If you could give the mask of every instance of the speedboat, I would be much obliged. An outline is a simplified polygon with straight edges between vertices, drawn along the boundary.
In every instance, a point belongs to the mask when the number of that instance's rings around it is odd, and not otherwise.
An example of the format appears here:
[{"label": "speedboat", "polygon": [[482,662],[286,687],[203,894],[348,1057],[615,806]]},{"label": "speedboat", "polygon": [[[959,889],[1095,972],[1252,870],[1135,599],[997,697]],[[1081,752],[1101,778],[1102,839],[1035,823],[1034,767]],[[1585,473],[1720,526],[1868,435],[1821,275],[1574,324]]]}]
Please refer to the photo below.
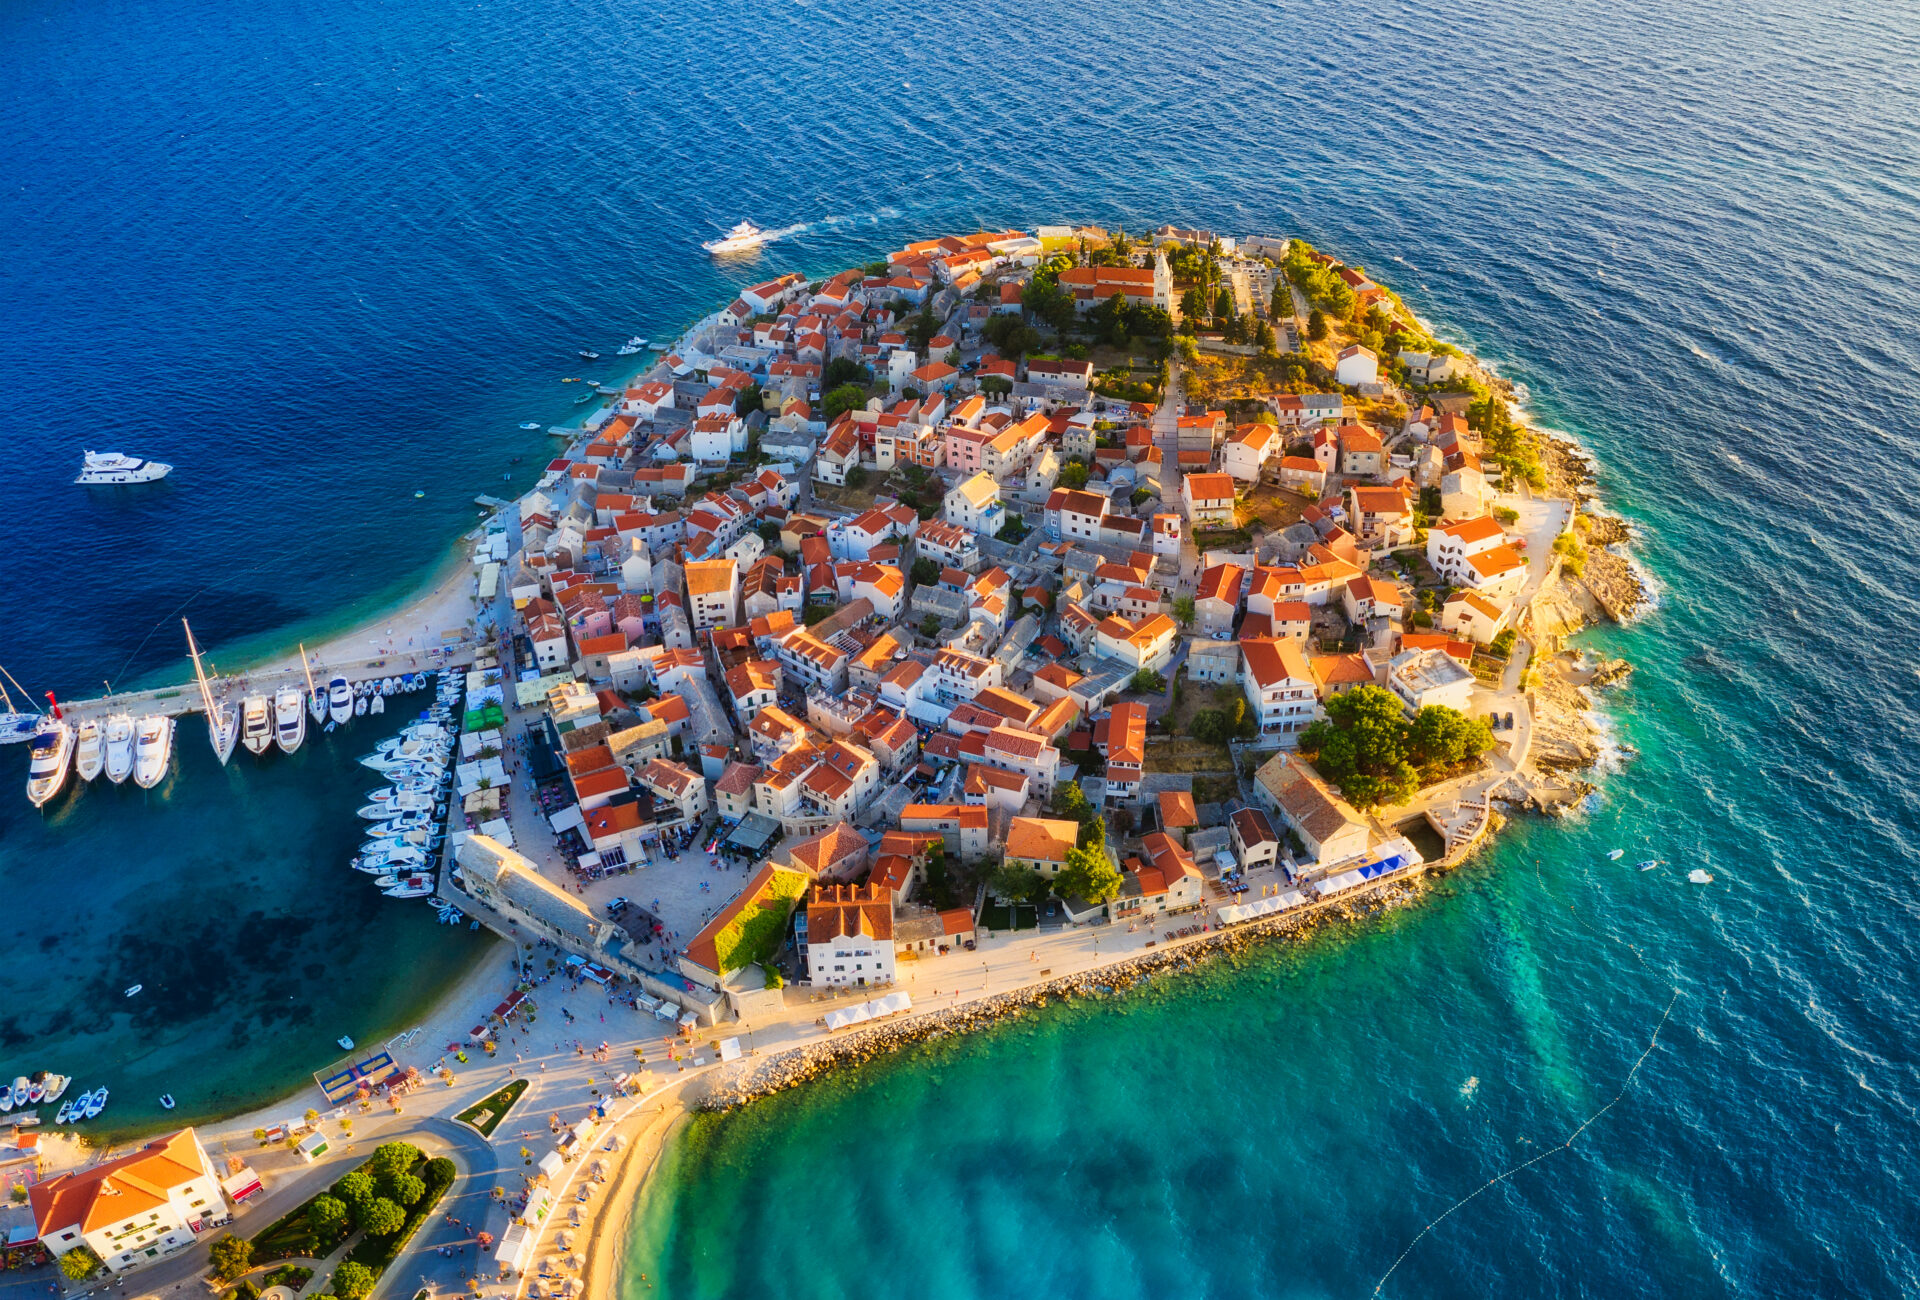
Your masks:
[{"label": "speedboat", "polygon": [[26,1076],[18,1076],[13,1082],[9,1094],[13,1104],[18,1107],[26,1107],[30,1101],[31,1084]]},{"label": "speedboat", "polygon": [[429,874],[418,874],[405,878],[394,885],[382,888],[381,892],[387,897],[406,899],[426,897],[431,895],[435,888],[433,877]]},{"label": "speedboat", "polygon": [[242,719],[241,741],[248,750],[257,755],[264,753],[274,742],[274,733],[269,700],[265,695],[252,695],[244,698],[241,711]]},{"label": "speedboat", "polygon": [[46,1084],[45,1102],[50,1103],[58,1100],[64,1093],[70,1081],[70,1077],[56,1073],[47,1075]]},{"label": "speedboat", "polygon": [[35,807],[42,807],[57,794],[66,781],[74,744],[74,730],[66,721],[48,716],[41,720],[30,743],[30,761],[27,786],[28,797]]},{"label": "speedboat", "polygon": [[27,1098],[29,1104],[38,1105],[45,1099],[45,1080],[29,1078]]},{"label": "speedboat", "polygon": [[83,1113],[83,1118],[92,1119],[99,1115],[104,1109],[108,1100],[109,1092],[107,1088],[103,1086],[95,1091],[89,1098]]},{"label": "speedboat", "polygon": [[176,1104],[174,1098],[169,1094],[162,1094],[159,1099],[160,1103],[164,1109],[170,1110],[174,1109]]},{"label": "speedboat", "polygon": [[617,355],[625,356],[637,354],[646,348],[649,340],[641,336],[633,336],[617,350]]},{"label": "speedboat", "polygon": [[132,772],[134,761],[134,719],[126,713],[115,713],[107,719],[105,773],[115,784],[123,782]]},{"label": "speedboat", "polygon": [[368,711],[368,702],[367,697],[363,695],[357,698],[354,702],[353,711],[355,716],[365,716]]},{"label": "speedboat", "polygon": [[305,730],[305,718],[300,689],[288,687],[278,691],[274,699],[275,740],[283,752],[290,754],[298,750],[304,740]]},{"label": "speedboat", "polygon": [[170,768],[172,743],[175,727],[174,719],[167,715],[153,714],[141,718],[136,730],[136,751],[134,779],[141,788],[152,789],[165,778]]},{"label": "speedboat", "polygon": [[596,351],[586,349],[582,349],[577,354],[581,359],[594,360],[600,359],[600,354]]},{"label": "speedboat", "polygon": [[403,795],[388,801],[371,803],[358,809],[357,816],[369,820],[382,820],[407,812],[430,812],[435,804],[431,794],[422,792]]},{"label": "speedboat", "polygon": [[171,472],[171,465],[114,452],[101,453],[88,450],[84,454],[83,469],[74,482],[81,484],[130,484],[157,481]]},{"label": "speedboat", "polygon": [[718,239],[703,242],[701,247],[711,254],[722,254],[747,251],[758,247],[766,241],[766,232],[749,221],[742,221]]},{"label": "speedboat", "polygon": [[69,1120],[73,1105],[72,1101],[61,1105],[53,1121],[56,1126],[66,1124]]},{"label": "speedboat", "polygon": [[521,422],[518,427],[523,430],[538,430],[541,426],[537,421],[528,421],[526,422]]},{"label": "speedboat", "polygon": [[75,752],[75,770],[81,780],[90,781],[99,775],[104,766],[105,754],[104,727],[98,719],[89,719],[79,724]]},{"label": "speedboat", "polygon": [[370,855],[355,859],[351,865],[353,870],[377,876],[395,872],[422,870],[428,865],[424,851],[415,848],[397,849],[387,855]]},{"label": "speedboat", "polygon": [[344,677],[335,677],[328,683],[329,714],[333,723],[343,725],[353,717],[353,690]]},{"label": "speedboat", "polygon": [[10,1088],[0,1089],[0,1113],[9,1113],[13,1108],[12,1093]]}]

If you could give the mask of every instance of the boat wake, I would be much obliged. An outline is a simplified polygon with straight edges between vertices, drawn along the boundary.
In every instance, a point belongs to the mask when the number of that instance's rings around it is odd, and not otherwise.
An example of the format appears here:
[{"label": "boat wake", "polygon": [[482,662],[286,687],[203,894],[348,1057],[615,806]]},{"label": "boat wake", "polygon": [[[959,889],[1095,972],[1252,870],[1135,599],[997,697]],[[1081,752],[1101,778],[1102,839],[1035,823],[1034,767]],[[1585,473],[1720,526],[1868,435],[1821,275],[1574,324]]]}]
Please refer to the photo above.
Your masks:
[{"label": "boat wake", "polygon": [[844,226],[864,224],[876,224],[882,221],[899,219],[903,215],[900,210],[892,207],[882,207],[871,212],[830,216],[807,222],[796,223],[764,232],[759,241],[762,245],[815,232],[821,232]]}]

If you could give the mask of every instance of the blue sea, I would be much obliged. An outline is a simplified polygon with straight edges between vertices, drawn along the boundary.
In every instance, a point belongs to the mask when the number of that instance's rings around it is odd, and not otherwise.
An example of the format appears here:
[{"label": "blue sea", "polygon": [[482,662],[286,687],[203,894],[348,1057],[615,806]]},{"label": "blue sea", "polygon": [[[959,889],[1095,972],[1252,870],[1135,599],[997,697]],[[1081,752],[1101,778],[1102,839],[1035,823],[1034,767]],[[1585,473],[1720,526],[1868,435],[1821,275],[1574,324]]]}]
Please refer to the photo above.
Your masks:
[{"label": "blue sea", "polygon": [[[524,485],[550,442],[516,424],[569,417],[580,350],[673,333],[773,270],[830,271],[927,234],[1064,220],[1300,235],[1385,279],[1434,325],[1524,386],[1531,415],[1593,449],[1605,500],[1633,521],[1659,604],[1641,623],[1586,638],[1640,668],[1604,705],[1624,754],[1592,809],[1568,824],[1524,823],[1412,909],[884,1060],[686,1131],[635,1216],[624,1298],[808,1296],[1909,1295],[1920,1289],[1916,1181],[1920,628],[1915,307],[1920,306],[1920,13],[1816,3],[1224,3],[1037,7],[802,0],[759,6],[339,1],[319,5],[17,0],[0,11],[0,433],[10,457],[0,543],[16,559],[0,659],[34,689],[77,693],[178,668],[177,610],[229,661],[256,640],[312,635],[349,599],[394,598],[444,559],[477,494]],[[143,925],[138,891],[201,885],[206,944],[233,958],[205,999],[182,998],[165,1032],[216,1061],[243,1023],[291,1084],[400,963],[451,978],[472,956],[420,911],[344,902],[336,853],[256,825],[310,800],[350,817],[350,772],[266,794],[279,773],[187,761],[173,806],[115,796],[42,820],[7,801],[0,837],[10,948],[0,1074],[61,1046],[115,1077],[127,1029],[95,1029]],[[86,447],[147,453],[180,466],[159,489],[103,493],[69,485]],[[697,244],[741,218],[795,230],[750,265],[713,266]]]}]

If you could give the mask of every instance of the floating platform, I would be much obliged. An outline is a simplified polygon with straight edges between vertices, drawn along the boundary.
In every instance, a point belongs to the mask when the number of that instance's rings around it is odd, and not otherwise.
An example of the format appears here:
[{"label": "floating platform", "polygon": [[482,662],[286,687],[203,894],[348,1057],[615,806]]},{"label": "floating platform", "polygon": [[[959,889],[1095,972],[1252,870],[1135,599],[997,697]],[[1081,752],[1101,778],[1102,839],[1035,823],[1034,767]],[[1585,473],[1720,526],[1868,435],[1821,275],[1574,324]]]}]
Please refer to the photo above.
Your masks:
[{"label": "floating platform", "polygon": [[338,1105],[354,1099],[362,1085],[375,1088],[401,1072],[401,1068],[388,1051],[383,1048],[356,1058],[350,1057],[314,1074],[315,1081],[330,1104]]}]

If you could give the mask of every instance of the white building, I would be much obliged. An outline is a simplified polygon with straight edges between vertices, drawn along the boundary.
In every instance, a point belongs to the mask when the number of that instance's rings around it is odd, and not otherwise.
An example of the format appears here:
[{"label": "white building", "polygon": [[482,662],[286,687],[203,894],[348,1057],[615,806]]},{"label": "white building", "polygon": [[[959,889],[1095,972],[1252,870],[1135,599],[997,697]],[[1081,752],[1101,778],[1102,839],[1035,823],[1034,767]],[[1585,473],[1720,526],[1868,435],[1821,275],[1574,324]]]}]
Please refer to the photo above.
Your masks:
[{"label": "white building", "polygon": [[1390,661],[1387,686],[1398,696],[1410,714],[1430,705],[1447,707],[1464,712],[1468,706],[1475,680],[1468,669],[1442,651],[1426,649],[1405,650]]},{"label": "white building", "polygon": [[231,1221],[215,1170],[190,1127],[120,1158],[33,1184],[29,1194],[40,1242],[58,1257],[85,1243],[114,1273],[121,1273],[194,1244],[208,1229]]},{"label": "white building", "polygon": [[739,569],[732,559],[689,561],[684,568],[689,608],[693,628],[697,631],[719,626],[729,626],[739,623]]},{"label": "white building", "polygon": [[895,954],[892,898],[877,886],[828,885],[817,889],[806,903],[807,974],[814,987],[857,987],[893,984],[895,976]]},{"label": "white building", "polygon": [[1468,576],[1467,558],[1508,545],[1506,534],[1498,522],[1489,516],[1482,516],[1439,525],[1430,529],[1427,536],[1426,559],[1435,573],[1451,582],[1473,585]]},{"label": "white building", "polygon": [[1263,734],[1294,738],[1319,716],[1316,683],[1295,639],[1242,641],[1240,646],[1244,662],[1243,689]]},{"label": "white building", "polygon": [[1335,368],[1335,380],[1343,386],[1354,386],[1378,383],[1378,362],[1376,354],[1365,347],[1355,344],[1339,352]]},{"label": "white building", "polygon": [[944,501],[944,517],[947,523],[989,537],[996,535],[1005,524],[1005,511],[1000,501],[1000,484],[983,470],[947,492]]}]

